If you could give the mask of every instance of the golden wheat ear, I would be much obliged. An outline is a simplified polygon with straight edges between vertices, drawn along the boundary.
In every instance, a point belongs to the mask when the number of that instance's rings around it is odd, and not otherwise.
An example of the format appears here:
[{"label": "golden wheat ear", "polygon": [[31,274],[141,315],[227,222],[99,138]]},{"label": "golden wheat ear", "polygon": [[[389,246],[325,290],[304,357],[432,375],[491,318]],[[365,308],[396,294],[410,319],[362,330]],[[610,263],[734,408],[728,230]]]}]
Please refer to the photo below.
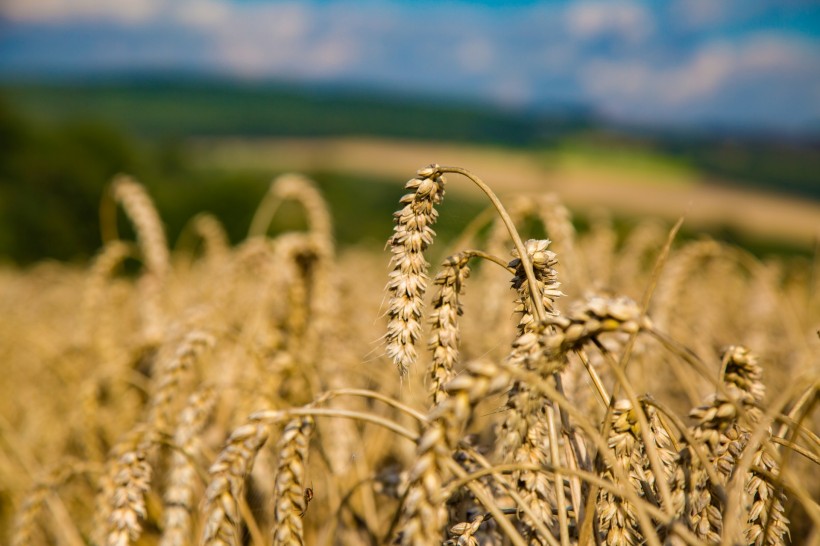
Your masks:
[{"label": "golden wheat ear", "polygon": [[140,279],[139,287],[142,294],[141,307],[145,343],[152,346],[159,344],[162,338],[167,320],[163,306],[163,293],[171,267],[170,254],[164,228],[157,210],[146,189],[132,178],[125,175],[117,175],[111,185],[111,191],[116,203],[121,205],[134,226],[145,270]]},{"label": "golden wheat ear", "polygon": [[437,221],[438,211],[434,208],[443,200],[445,181],[436,164],[418,171],[417,177],[410,180],[404,187],[412,192],[402,197],[400,203],[405,206],[394,214],[395,225],[393,234],[388,241],[392,256],[391,261],[392,269],[386,289],[389,297],[387,316],[388,320],[386,343],[387,354],[398,368],[401,376],[406,377],[417,356],[415,345],[421,334],[421,320],[424,304],[423,300],[427,285],[427,272],[429,265],[423,254],[436,235],[431,226]]}]

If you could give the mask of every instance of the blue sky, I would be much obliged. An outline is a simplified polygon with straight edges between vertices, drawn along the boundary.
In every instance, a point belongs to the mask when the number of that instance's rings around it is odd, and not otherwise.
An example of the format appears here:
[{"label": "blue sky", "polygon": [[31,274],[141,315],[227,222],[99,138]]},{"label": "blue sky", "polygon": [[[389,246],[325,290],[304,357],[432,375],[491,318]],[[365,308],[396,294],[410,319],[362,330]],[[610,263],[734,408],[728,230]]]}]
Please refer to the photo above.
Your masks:
[{"label": "blue sky", "polygon": [[558,108],[562,105],[582,105],[618,122],[685,127],[726,126],[820,134],[820,3],[790,0],[671,0],[667,2],[607,1],[502,2],[333,0],[306,2],[247,0],[4,0],[0,5],[0,77],[7,79],[26,74],[80,74],[148,70],[205,72],[252,80],[278,79],[363,86],[426,95],[484,100],[512,107]]}]

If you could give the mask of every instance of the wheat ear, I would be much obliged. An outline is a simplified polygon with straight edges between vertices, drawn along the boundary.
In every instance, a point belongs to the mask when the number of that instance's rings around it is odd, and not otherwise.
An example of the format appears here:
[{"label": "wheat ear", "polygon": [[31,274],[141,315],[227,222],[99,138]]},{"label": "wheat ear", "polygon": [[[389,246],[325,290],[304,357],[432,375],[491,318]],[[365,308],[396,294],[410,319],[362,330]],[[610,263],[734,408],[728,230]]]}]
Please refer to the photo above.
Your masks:
[{"label": "wheat ear", "polygon": [[415,344],[421,333],[421,318],[423,311],[423,299],[427,284],[427,270],[429,266],[423,254],[427,247],[433,243],[435,233],[431,227],[437,221],[438,211],[434,208],[443,200],[445,181],[435,164],[417,171],[417,177],[406,183],[405,188],[411,192],[402,197],[400,203],[405,206],[394,214],[394,233],[387,242],[392,254],[391,262],[392,268],[387,286],[387,292],[389,296],[386,347],[387,354],[397,366],[401,377],[406,377],[417,356]]},{"label": "wheat ear", "polygon": [[710,464],[714,468],[718,483],[714,482],[704,470],[701,462],[692,457],[691,506],[688,513],[690,529],[701,539],[710,542],[718,542],[722,534],[723,524],[724,500],[713,494],[715,487],[724,487],[733,470],[737,457],[742,450],[737,424],[739,404],[748,405],[752,402],[746,393],[731,385],[726,388],[731,397],[727,397],[721,392],[709,397],[704,404],[692,410],[689,416],[697,421],[690,432],[695,442],[704,447]]},{"label": "wheat ear", "polygon": [[[785,514],[785,496],[782,490],[776,489],[767,476],[779,476],[779,465],[767,448],[771,444],[768,438],[757,448],[752,461],[752,469],[747,473],[744,483],[744,502],[747,509],[748,518],[743,532],[746,543],[756,546],[778,546],[784,544],[789,533],[789,520]],[[723,353],[722,381],[728,386],[733,386],[739,389],[755,403],[761,403],[766,390],[762,380],[763,371],[755,354],[744,346],[730,346]],[[736,463],[752,431],[746,426],[738,423],[731,432],[732,438],[732,463]],[[746,412],[753,426],[760,418],[761,410],[750,404]]]},{"label": "wheat ear", "polygon": [[230,242],[224,227],[217,217],[208,213],[200,213],[193,218],[192,227],[195,233],[203,240],[206,259],[213,263],[219,263],[228,255],[230,247]]},{"label": "wheat ear", "polygon": [[298,174],[287,173],[279,176],[272,182],[267,193],[260,204],[252,220],[248,234],[248,238],[264,235],[283,200],[288,199],[296,201],[301,204],[306,214],[309,232],[329,243],[332,241],[332,218],[325,200],[313,181],[306,177]]},{"label": "wheat ear", "polygon": [[208,332],[200,330],[193,330],[186,335],[178,347],[173,357],[162,363],[156,373],[154,380],[156,384],[156,388],[149,405],[149,412],[147,421],[151,430],[170,432],[171,415],[174,408],[174,400],[178,398],[184,385],[186,377],[193,372],[193,368],[198,360],[205,351],[213,347],[215,343],[214,337]]},{"label": "wheat ear", "polygon": [[174,434],[174,443],[177,449],[172,453],[167,488],[164,496],[165,508],[163,516],[163,531],[159,544],[161,546],[184,546],[190,543],[192,531],[191,515],[195,509],[194,488],[198,480],[196,468],[193,462],[199,454],[201,441],[200,434],[213,410],[216,402],[216,392],[211,388],[206,388],[191,395],[186,406],[181,412],[178,425]]},{"label": "wheat ear", "polygon": [[113,468],[113,490],[109,500],[108,531],[106,541],[106,546],[128,546],[132,541],[136,541],[142,533],[142,526],[139,520],[144,520],[147,516],[145,497],[150,488],[151,474],[151,467],[147,460],[148,444],[142,443],[134,449],[126,452],[118,458]]},{"label": "wheat ear", "polygon": [[463,373],[444,386],[448,396],[432,410],[429,423],[417,442],[417,458],[408,475],[408,488],[402,507],[403,525],[400,535],[401,544],[414,546],[440,543],[447,514],[442,500],[443,480],[450,472],[447,462],[461,437],[464,429],[472,419],[475,405],[488,396],[500,392],[509,385],[509,376],[489,362],[471,362]]},{"label": "wheat ear", "polygon": [[[514,258],[509,265],[515,272],[511,285],[517,291],[516,312],[520,314],[517,337],[507,360],[510,365],[537,372],[544,378],[566,366],[565,355],[548,354],[544,341],[545,327],[543,322],[537,319],[532,303],[539,300],[548,317],[556,314],[553,306],[555,298],[561,296],[557,274],[553,267],[557,263],[555,254],[548,250],[549,240],[529,240],[523,245],[531,264],[537,292],[533,295],[522,257],[517,248],[513,253]],[[554,420],[547,413],[546,405],[540,395],[532,391],[525,382],[516,379],[508,395],[507,412],[499,432],[500,440],[496,449],[503,460],[511,454],[514,462],[529,465],[545,466],[554,455],[552,439],[557,437]],[[557,530],[553,510],[557,503],[557,487],[553,490],[546,475],[528,470],[515,472],[514,477],[522,488],[522,496],[536,514],[538,520],[552,531]],[[534,529],[532,522],[525,519],[525,524]],[[551,462],[557,467],[559,463],[557,458]]]},{"label": "wheat ear", "polygon": [[[619,487],[630,488],[640,497],[644,496],[643,484],[647,482],[643,461],[644,457],[640,434],[637,432],[639,425],[631,404],[628,400],[615,401],[610,417],[609,433],[607,439],[607,445],[614,455],[615,463],[621,467],[621,473],[613,472],[612,466],[606,462],[600,476],[610,480]],[[634,507],[630,501],[624,497],[616,495],[610,490],[600,490],[598,498],[597,507],[601,539],[608,545],[617,546],[629,546],[640,543],[641,535]],[[622,483],[618,478],[618,474],[628,476],[628,483]]]},{"label": "wheat ear", "polygon": [[140,285],[143,296],[141,300],[143,320],[143,332],[146,342],[153,344],[162,338],[165,319],[160,299],[170,268],[170,258],[167,241],[162,223],[153,202],[144,187],[128,176],[118,175],[112,183],[111,190],[116,202],[121,204],[135,228],[139,245],[147,271],[140,280]]},{"label": "wheat ear", "polygon": [[115,318],[106,316],[106,312],[110,311],[104,304],[107,286],[113,273],[120,264],[134,252],[130,244],[117,240],[105,244],[93,259],[86,281],[82,305],[85,329],[84,333],[89,341],[94,344],[104,362],[109,361],[110,355],[117,354],[116,343],[110,330],[110,324],[115,322]]},{"label": "wheat ear", "polygon": [[245,479],[250,472],[258,452],[269,436],[266,425],[257,422],[242,425],[233,431],[226,444],[209,470],[210,477],[206,492],[203,511],[205,519],[202,543],[208,546],[237,546],[239,542],[239,530],[240,520],[238,503],[244,493]]},{"label": "wheat ear", "polygon": [[433,309],[430,315],[431,333],[428,347],[432,354],[431,371],[431,397],[434,405],[442,401],[446,394],[443,387],[454,375],[454,366],[458,359],[460,337],[457,317],[463,314],[460,299],[465,281],[471,272],[468,263],[471,256],[469,253],[460,253],[449,257],[443,262],[442,267],[433,282],[438,288],[432,302]]},{"label": "wheat ear", "polygon": [[304,545],[303,528],[303,517],[307,511],[306,482],[307,460],[309,449],[310,435],[314,427],[313,419],[308,416],[292,419],[286,426],[278,445],[279,457],[278,467],[276,473],[274,493],[274,518],[273,545]]}]

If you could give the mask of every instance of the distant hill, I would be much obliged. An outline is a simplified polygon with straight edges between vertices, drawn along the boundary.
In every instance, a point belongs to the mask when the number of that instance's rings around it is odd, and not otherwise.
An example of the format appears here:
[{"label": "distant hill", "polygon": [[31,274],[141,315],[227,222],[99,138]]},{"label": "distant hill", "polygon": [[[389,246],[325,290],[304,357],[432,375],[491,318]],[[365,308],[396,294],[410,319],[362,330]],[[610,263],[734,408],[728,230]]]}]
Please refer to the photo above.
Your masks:
[{"label": "distant hill", "polygon": [[721,179],[820,200],[820,139],[799,141],[771,135],[660,132],[606,125],[589,112],[550,113],[509,110],[473,102],[445,102],[373,91],[266,83],[253,84],[202,78],[160,76],[156,77],[126,77],[102,80],[0,84],[0,96],[20,113],[45,122],[80,121],[103,122],[138,137],[152,141],[182,139],[191,136],[329,136],[346,135],[379,136],[455,142],[489,143],[513,147],[548,148],[571,142],[614,149],[647,151],[674,158]]},{"label": "distant hill", "polygon": [[334,87],[309,87],[280,84],[247,84],[195,78],[172,79],[160,78],[101,80],[86,82],[40,83],[0,85],[0,90],[10,101],[36,117],[51,120],[74,118],[94,119],[112,124],[144,137],[177,137],[195,135],[290,136],[329,136],[342,135],[387,136],[454,141],[499,143],[519,146],[545,142],[590,126],[589,122],[579,115],[546,117],[518,111],[507,111],[474,102],[452,103]]}]

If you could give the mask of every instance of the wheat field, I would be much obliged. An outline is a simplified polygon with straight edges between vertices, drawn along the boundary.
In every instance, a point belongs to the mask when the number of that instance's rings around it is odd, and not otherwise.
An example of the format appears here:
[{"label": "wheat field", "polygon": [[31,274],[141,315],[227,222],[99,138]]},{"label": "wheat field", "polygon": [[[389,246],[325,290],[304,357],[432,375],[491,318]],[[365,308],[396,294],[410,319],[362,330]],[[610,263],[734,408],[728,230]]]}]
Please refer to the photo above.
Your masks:
[{"label": "wheat field", "polygon": [[[570,213],[553,194],[499,200],[488,185],[466,169],[429,165],[406,183],[385,252],[335,248],[331,211],[311,181],[295,174],[278,177],[250,219],[247,239],[232,245],[218,219],[204,212],[190,220],[188,244],[170,251],[160,214],[142,185],[126,175],[110,184],[104,246],[86,267],[46,262],[25,270],[0,268],[4,378],[0,387],[0,539],[13,545],[372,544],[528,545],[820,544],[820,420],[816,414],[820,374],[820,274],[810,262],[760,260],[742,249],[704,238],[682,242],[674,226],[647,219],[623,236],[604,212],[593,216],[588,231],[577,233]],[[448,208],[444,189],[453,184],[475,184],[486,194],[488,207],[453,240],[436,241],[433,224]],[[270,234],[268,228],[283,201],[295,201],[303,210],[307,230]],[[131,242],[116,235],[116,214],[127,217],[138,237]]]}]

